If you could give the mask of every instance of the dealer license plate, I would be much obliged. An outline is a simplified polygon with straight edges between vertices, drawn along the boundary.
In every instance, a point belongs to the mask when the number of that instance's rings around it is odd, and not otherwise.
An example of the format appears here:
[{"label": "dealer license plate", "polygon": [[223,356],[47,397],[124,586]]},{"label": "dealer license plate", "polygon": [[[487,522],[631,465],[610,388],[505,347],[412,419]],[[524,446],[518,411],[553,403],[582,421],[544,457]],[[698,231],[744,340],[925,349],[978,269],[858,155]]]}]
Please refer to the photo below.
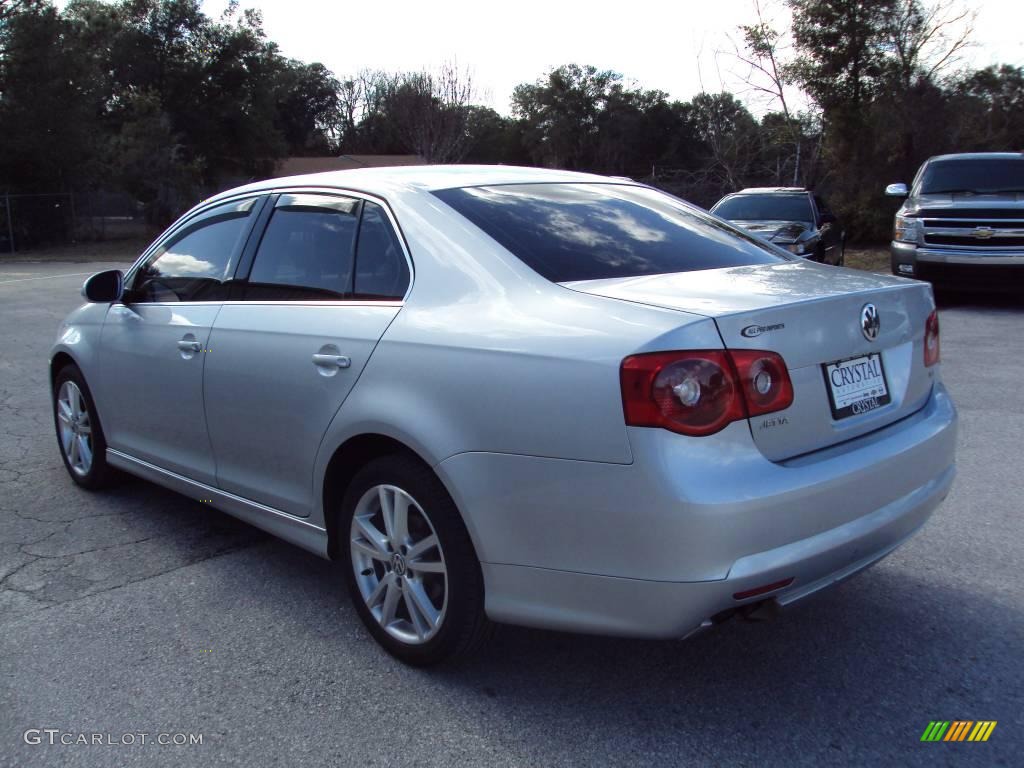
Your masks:
[{"label": "dealer license plate", "polygon": [[833,419],[838,420],[872,411],[891,402],[880,352],[829,363],[822,366],[829,395]]}]

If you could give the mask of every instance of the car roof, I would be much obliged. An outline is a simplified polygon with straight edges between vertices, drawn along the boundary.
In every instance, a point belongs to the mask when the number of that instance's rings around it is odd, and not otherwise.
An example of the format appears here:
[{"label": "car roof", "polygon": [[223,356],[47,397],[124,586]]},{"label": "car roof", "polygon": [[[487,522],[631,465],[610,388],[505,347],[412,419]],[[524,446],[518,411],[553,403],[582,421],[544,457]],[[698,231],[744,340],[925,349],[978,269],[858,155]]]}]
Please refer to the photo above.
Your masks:
[{"label": "car roof", "polygon": [[292,187],[332,187],[381,194],[399,189],[432,191],[451,188],[505,184],[590,182],[623,183],[623,179],[613,179],[599,175],[549,169],[498,165],[418,165],[351,169],[268,179],[225,191],[210,199],[215,200],[241,193]]},{"label": "car roof", "polygon": [[743,189],[733,194],[772,194],[776,193],[781,194],[807,193],[810,191],[805,188],[797,187],[752,187]]},{"label": "car roof", "polygon": [[960,153],[940,155],[931,157],[928,161],[953,160],[993,159],[1010,160],[1020,160],[1024,159],[1024,152],[972,152],[970,153]]}]

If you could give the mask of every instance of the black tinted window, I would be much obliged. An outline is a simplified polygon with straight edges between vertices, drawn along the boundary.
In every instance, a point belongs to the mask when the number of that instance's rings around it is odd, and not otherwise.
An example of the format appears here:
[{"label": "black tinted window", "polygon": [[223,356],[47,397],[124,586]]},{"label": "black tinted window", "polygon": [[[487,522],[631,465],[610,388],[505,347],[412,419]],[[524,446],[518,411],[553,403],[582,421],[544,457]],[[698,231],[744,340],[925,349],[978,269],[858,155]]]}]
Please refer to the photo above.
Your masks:
[{"label": "black tinted window", "polygon": [[981,159],[955,159],[932,161],[927,164],[921,180],[920,194],[969,193],[984,194],[1005,193],[1009,194],[1024,192],[1024,159],[1010,159],[985,158]]},{"label": "black tinted window", "polygon": [[805,194],[742,194],[726,198],[718,203],[711,211],[718,216],[733,221],[812,221],[813,217],[809,197]]},{"label": "black tinted window", "polygon": [[383,209],[377,204],[365,202],[356,255],[355,298],[366,299],[403,299],[409,282],[408,265],[396,234],[391,226]]},{"label": "black tinted window", "polygon": [[358,221],[358,200],[347,198],[312,195],[282,195],[279,199],[258,248],[245,292],[246,300],[335,300],[347,298],[351,291],[353,252]]},{"label": "black tinted window", "polygon": [[137,302],[219,301],[226,297],[226,282],[231,279],[234,267],[233,257],[239,248],[255,199],[251,199],[238,203],[233,203],[213,209],[163,243],[139,270],[134,278],[130,300]]},{"label": "black tinted window", "polygon": [[449,189],[434,193],[548,280],[557,282],[666,273],[775,262],[784,260],[758,241],[731,228],[662,193],[629,185],[556,183]]}]

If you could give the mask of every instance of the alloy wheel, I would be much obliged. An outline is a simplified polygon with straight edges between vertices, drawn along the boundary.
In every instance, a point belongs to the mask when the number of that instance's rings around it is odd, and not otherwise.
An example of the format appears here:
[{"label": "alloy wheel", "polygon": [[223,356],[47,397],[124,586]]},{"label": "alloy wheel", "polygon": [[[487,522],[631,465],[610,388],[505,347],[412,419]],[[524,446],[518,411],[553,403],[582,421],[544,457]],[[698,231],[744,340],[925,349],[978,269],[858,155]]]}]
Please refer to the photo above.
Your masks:
[{"label": "alloy wheel", "polygon": [[93,462],[93,445],[92,426],[83,394],[75,382],[66,379],[60,387],[56,405],[61,447],[65,457],[73,472],[79,476],[84,477],[89,473]]},{"label": "alloy wheel", "polygon": [[411,645],[423,644],[436,635],[444,622],[448,598],[448,579],[443,550],[433,525],[421,506],[407,492],[394,485],[376,485],[367,490],[357,503],[350,530],[351,561],[360,594],[373,618],[391,636],[403,643]]}]

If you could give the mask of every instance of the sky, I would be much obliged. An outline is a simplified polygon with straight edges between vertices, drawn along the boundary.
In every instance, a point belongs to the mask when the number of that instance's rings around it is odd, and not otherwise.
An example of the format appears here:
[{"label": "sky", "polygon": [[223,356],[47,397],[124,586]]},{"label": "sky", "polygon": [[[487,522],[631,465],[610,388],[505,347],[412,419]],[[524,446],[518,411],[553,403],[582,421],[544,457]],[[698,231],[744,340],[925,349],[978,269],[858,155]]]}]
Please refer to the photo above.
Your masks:
[{"label": "sky", "polygon": [[[744,96],[740,75],[745,68],[728,55],[741,40],[736,27],[753,21],[753,0],[619,0],[615,2],[564,0],[494,2],[461,0],[341,2],[337,0],[241,0],[241,6],[262,11],[265,30],[287,56],[308,62],[321,61],[340,78],[363,69],[432,70],[451,60],[471,74],[480,94],[478,101],[507,114],[515,85],[536,80],[548,70],[564,63],[588,64],[622,73],[629,81],[685,101],[701,91],[730,90]],[[973,46],[964,62],[977,68],[998,62],[1024,66],[1024,40],[1019,23],[1024,17],[1019,0],[975,0],[969,4],[977,13]],[[204,0],[204,8],[210,16],[219,17],[228,0]],[[761,0],[784,23],[787,18],[781,0]],[[755,113],[766,109],[752,93],[745,98]]]}]

